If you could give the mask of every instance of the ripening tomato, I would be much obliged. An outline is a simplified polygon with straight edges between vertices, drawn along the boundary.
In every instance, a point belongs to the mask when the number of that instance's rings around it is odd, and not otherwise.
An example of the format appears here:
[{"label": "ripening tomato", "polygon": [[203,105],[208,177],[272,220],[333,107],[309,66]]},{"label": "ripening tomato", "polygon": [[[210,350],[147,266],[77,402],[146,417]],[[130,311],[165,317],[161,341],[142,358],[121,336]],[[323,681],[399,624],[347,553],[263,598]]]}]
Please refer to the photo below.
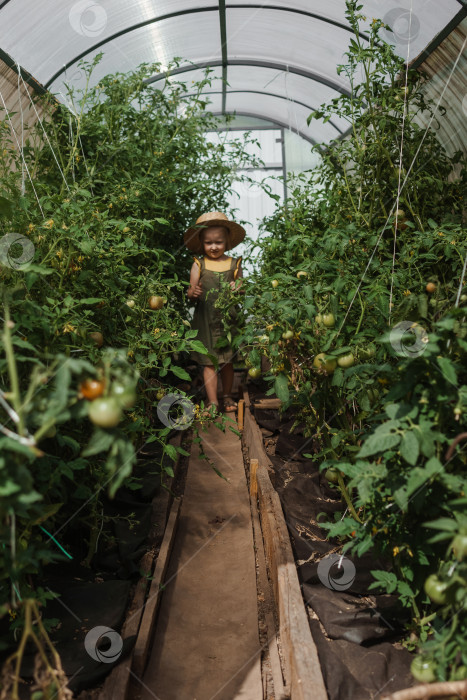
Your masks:
[{"label": "ripening tomato", "polygon": [[164,298],[160,296],[154,295],[152,295],[149,299],[148,303],[149,303],[150,308],[154,310],[158,310],[162,308],[164,305]]},{"label": "ripening tomato", "polygon": [[79,392],[83,398],[89,400],[93,400],[97,398],[103,394],[105,387],[105,380],[87,379],[80,384],[79,388]]},{"label": "ripening tomato", "polygon": [[296,276],[299,280],[302,277],[307,277],[308,275],[306,271],[298,271]]},{"label": "ripening tomato", "polygon": [[274,279],[271,282],[272,287],[275,288],[277,287],[279,283],[278,280]]},{"label": "ripening tomato", "polygon": [[431,294],[435,292],[436,290],[436,284],[432,282],[428,282],[426,285],[426,291]]},{"label": "ripening tomato", "polygon": [[89,333],[89,337],[98,347],[102,347],[104,340],[103,334],[99,331],[94,331],[96,332],[91,332]]},{"label": "ripening tomato", "polygon": [[122,410],[117,400],[113,397],[107,398],[98,398],[88,404],[88,414],[91,421],[96,425],[100,427],[107,428],[115,427],[122,419]]}]

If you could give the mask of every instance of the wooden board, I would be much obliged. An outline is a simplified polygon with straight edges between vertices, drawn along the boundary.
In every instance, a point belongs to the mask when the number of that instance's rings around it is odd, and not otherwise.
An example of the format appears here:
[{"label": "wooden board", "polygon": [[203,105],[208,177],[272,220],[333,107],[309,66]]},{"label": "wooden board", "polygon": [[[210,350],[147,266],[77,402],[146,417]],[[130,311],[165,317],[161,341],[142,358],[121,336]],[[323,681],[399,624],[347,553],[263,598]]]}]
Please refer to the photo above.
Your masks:
[{"label": "wooden board", "polygon": [[267,572],[266,562],[257,501],[257,481],[256,474],[258,467],[258,460],[250,460],[250,501],[254,539],[258,569],[257,574],[258,586],[264,600],[264,622],[266,626],[266,636],[268,641],[269,661],[274,691],[274,700],[283,700],[290,697],[289,689],[284,684],[283,676],[277,642],[276,626],[272,606],[274,598]]},{"label": "wooden board", "polygon": [[312,637],[301,591],[288,532],[279,498],[271,483],[267,469],[268,459],[265,452],[260,431],[249,409],[245,409],[244,440],[252,459],[258,459],[259,465],[255,468],[259,508],[265,549],[274,591],[280,626],[279,633],[282,649],[286,684],[290,686],[291,700],[328,700],[316,647]]},{"label": "wooden board", "polygon": [[270,475],[272,483],[275,483],[275,473],[271,462],[264,449],[263,438],[261,431],[253,417],[249,407],[245,400],[244,413],[243,440],[243,445],[247,448],[250,461],[253,459],[257,459],[259,463],[266,467]]},{"label": "wooden board", "polygon": [[256,409],[263,409],[267,410],[274,409],[279,409],[282,404],[281,400],[273,397],[274,398],[263,398],[258,400],[253,403],[253,407]]},{"label": "wooden board", "polygon": [[166,571],[176,531],[180,510],[181,499],[174,499],[164,536],[159,553],[147,602],[146,603],[134,650],[132,667],[135,674],[139,676],[143,674],[153,634],[153,630],[162,592],[162,585]]}]

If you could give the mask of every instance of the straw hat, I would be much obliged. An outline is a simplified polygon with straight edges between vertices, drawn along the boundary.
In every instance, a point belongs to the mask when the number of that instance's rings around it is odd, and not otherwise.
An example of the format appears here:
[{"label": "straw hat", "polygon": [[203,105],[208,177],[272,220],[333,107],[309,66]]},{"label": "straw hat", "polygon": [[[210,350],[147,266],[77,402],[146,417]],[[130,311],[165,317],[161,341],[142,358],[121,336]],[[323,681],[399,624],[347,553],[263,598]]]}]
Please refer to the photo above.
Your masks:
[{"label": "straw hat", "polygon": [[210,212],[201,215],[197,220],[195,225],[189,228],[184,235],[184,241],[186,246],[192,251],[196,253],[203,253],[203,247],[200,238],[200,233],[209,226],[221,226],[226,227],[229,231],[227,238],[226,250],[230,250],[242,242],[245,237],[246,233],[244,228],[238,224],[229,220],[225,214],[220,212]]}]

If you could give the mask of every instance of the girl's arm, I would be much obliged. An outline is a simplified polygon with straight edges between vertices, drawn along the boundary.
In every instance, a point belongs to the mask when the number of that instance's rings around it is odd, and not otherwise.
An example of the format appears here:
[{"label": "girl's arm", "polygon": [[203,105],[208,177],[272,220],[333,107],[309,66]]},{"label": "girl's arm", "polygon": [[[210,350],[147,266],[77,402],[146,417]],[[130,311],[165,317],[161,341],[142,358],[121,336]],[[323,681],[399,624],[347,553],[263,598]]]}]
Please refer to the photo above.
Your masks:
[{"label": "girl's arm", "polygon": [[190,276],[190,285],[187,291],[187,295],[189,299],[197,299],[202,295],[203,290],[199,283],[200,276],[200,272],[199,265],[195,262],[194,262],[191,269]]},{"label": "girl's arm", "polygon": [[235,281],[230,282],[230,287],[231,285],[232,290],[240,291],[243,292],[242,285],[240,281],[239,280],[244,277],[243,276],[243,272],[241,267],[241,263],[238,265],[236,277]]}]

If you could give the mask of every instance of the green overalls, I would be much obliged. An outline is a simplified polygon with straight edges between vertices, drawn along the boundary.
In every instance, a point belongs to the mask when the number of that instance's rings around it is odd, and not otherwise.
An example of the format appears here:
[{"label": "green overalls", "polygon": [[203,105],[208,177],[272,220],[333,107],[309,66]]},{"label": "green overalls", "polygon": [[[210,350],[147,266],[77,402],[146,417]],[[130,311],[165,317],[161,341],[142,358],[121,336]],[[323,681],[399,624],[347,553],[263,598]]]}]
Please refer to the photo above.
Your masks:
[{"label": "green overalls", "polygon": [[[220,309],[216,309],[214,305],[221,288],[221,280],[227,283],[236,279],[242,258],[230,258],[230,269],[220,272],[206,269],[204,258],[193,257],[200,269],[200,276],[199,283],[203,290],[202,294],[196,302],[193,320],[191,324],[193,329],[198,329],[197,339],[201,341],[212,355],[217,356],[219,365],[231,362],[233,358],[232,347],[224,345],[221,349],[215,347],[220,338],[225,338],[226,332],[223,327],[222,320],[222,313]],[[207,356],[197,352],[191,352],[191,358],[201,365],[212,365],[212,361]],[[230,322],[235,323],[235,310],[232,310]]]}]

